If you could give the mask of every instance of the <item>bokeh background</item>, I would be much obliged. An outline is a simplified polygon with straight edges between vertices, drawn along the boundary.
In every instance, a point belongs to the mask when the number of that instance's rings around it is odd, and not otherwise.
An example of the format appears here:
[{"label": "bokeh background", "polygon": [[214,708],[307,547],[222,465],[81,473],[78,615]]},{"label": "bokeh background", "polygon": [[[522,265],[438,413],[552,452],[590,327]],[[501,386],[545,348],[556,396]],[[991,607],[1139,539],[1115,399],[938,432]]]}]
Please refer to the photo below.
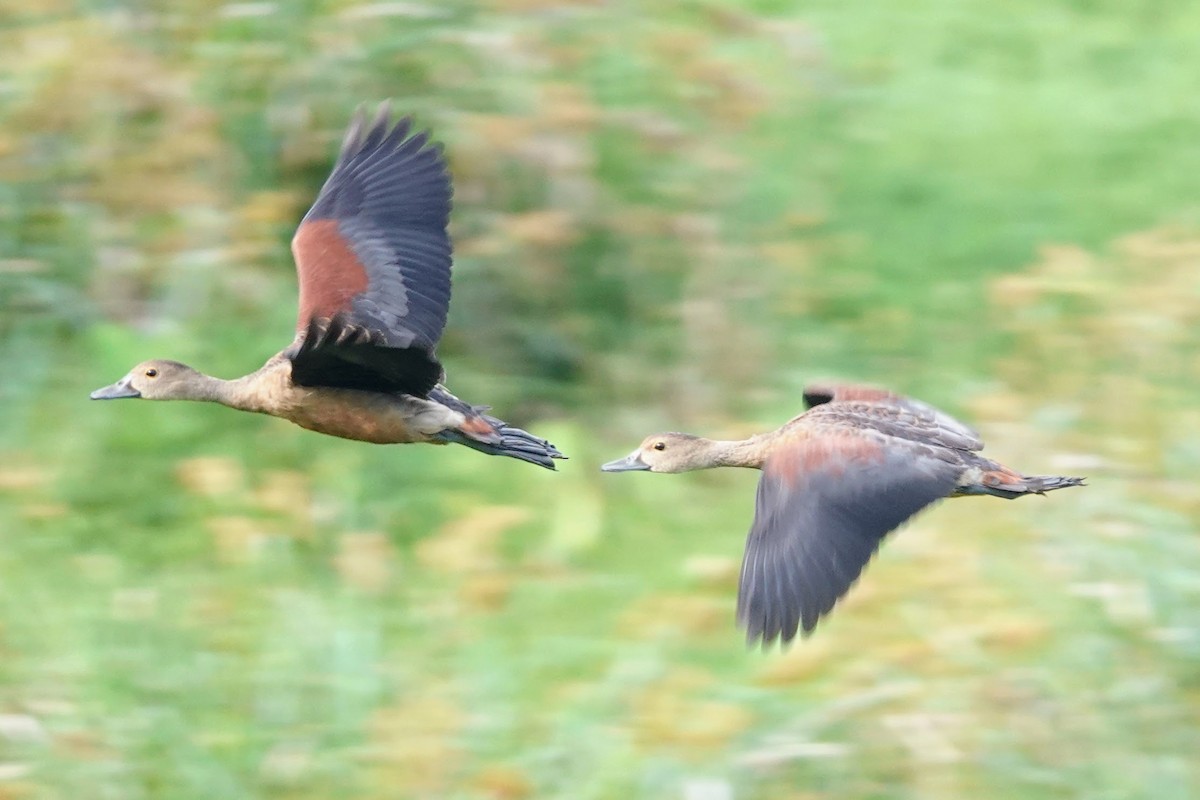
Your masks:
[{"label": "bokeh background", "polygon": [[[0,21],[0,798],[682,798],[1188,798],[1200,795],[1200,216],[1200,4],[1167,0],[874,0],[665,0],[661,2],[87,2],[2,0]],[[445,143],[455,180],[456,296],[442,352],[455,392],[553,440],[572,457],[557,474],[460,448],[378,447],[320,437],[277,420],[194,404],[90,403],[86,395],[146,357],[174,357],[228,378],[251,370],[291,339],[296,291],[287,240],[326,174],[355,105],[390,97]],[[801,386],[819,377],[870,381],[924,398],[978,425],[996,456],[1028,471],[1089,475],[1090,488],[1010,503],[987,499],[946,502],[893,538],[818,634],[783,653],[747,650],[732,623],[736,577],[757,475],[743,470],[681,476],[601,475],[596,468],[662,427],[730,437],[776,426],[799,410]]]}]

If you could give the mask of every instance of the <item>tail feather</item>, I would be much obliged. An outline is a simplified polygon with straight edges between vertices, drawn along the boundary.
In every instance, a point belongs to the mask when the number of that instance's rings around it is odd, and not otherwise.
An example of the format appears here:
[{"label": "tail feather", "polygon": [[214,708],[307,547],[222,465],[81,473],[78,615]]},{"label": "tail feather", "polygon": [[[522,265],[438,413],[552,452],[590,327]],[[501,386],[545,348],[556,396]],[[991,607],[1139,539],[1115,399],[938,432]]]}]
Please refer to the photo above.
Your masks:
[{"label": "tail feather", "polygon": [[551,470],[556,470],[553,460],[566,458],[553,444],[485,413],[490,407],[472,405],[454,396],[440,384],[429,394],[429,398],[461,413],[467,419],[457,428],[443,430],[437,436],[445,442],[461,444],[486,454],[507,456],[532,463]]},{"label": "tail feather", "polygon": [[484,415],[482,419],[491,424],[497,436],[496,441],[481,441],[456,429],[447,429],[439,434],[440,438],[448,442],[458,443],[487,454],[507,456],[538,465],[551,470],[555,470],[554,459],[566,458],[554,445],[523,430],[509,425],[498,419]]},{"label": "tail feather", "polygon": [[1024,476],[1024,481],[1028,487],[1027,493],[1042,494],[1046,492],[1069,487],[1086,485],[1084,477],[1037,475],[1039,476]]},{"label": "tail feather", "polygon": [[1028,476],[1002,469],[983,473],[981,480],[975,483],[958,487],[956,494],[965,495],[978,495],[985,494],[1013,500],[1026,495],[1043,495],[1047,492],[1070,487],[1086,485],[1084,477],[1040,475]]}]

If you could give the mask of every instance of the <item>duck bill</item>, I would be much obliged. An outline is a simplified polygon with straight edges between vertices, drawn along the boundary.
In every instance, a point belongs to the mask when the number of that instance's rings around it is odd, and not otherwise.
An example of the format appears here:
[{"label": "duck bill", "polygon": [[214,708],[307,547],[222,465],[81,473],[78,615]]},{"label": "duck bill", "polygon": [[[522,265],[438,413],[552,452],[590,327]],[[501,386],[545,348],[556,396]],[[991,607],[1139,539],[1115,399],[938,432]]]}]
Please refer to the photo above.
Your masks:
[{"label": "duck bill", "polygon": [[90,399],[97,400],[105,400],[141,397],[141,393],[130,385],[129,377],[127,377],[115,383],[91,392]]},{"label": "duck bill", "polygon": [[646,463],[642,460],[640,451],[635,451],[624,458],[609,462],[601,466],[601,471],[608,472],[643,471],[650,470],[650,465]]}]

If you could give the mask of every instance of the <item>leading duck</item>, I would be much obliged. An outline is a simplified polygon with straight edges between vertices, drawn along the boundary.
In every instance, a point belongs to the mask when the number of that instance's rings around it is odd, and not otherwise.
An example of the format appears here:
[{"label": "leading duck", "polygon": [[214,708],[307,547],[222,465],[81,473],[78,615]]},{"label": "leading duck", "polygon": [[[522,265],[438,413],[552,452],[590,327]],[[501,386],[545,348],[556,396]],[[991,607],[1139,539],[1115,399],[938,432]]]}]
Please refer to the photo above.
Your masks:
[{"label": "leading duck", "polygon": [[562,454],[550,443],[483,413],[487,408],[464,403],[443,387],[444,371],[434,351],[446,325],[451,285],[451,243],[447,232],[452,186],[440,146],[429,142],[426,132],[412,134],[408,117],[392,124],[386,102],[369,122],[360,108],[346,133],[337,163],[291,241],[299,282],[299,313],[295,340],[255,372],[234,380],[219,380],[173,360],[153,360],[140,363],[116,383],[90,393],[92,399],[198,400],[283,418],[307,429],[338,437],[374,443],[458,443],[488,454],[508,456],[552,469]]},{"label": "leading duck", "polygon": [[917,512],[944,496],[989,495],[1010,499],[1083,484],[1084,478],[1023,475],[979,454],[984,444],[973,430],[930,405],[874,387],[845,385],[808,387],[803,394],[807,411],[773,431],[738,441],[716,441],[677,432],[649,435],[632,454],[602,466],[607,473],[639,470],[674,473],[721,466],[751,467],[764,471],[758,486],[755,515],[746,544],[738,592],[737,619],[751,643],[791,642],[800,628],[807,636],[855,582],[884,537]]}]

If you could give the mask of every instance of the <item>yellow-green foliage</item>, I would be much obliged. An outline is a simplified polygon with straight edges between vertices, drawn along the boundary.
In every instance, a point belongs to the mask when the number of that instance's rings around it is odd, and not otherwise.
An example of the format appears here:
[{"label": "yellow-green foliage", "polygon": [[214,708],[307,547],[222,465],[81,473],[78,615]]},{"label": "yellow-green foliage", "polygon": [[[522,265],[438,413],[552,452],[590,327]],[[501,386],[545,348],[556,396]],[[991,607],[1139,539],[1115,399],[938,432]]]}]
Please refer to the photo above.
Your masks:
[{"label": "yellow-green foliage", "polygon": [[[332,2],[0,3],[0,800],[11,798],[806,798],[1189,798],[1200,791],[1200,225],[1195,197],[1200,164],[1200,5],[1163,3],[922,0],[918,2]],[[173,357],[226,377],[254,369],[292,335],[295,287],[286,241],[326,174],[353,107],[389,97],[445,143],[455,179],[456,294],[442,354],[455,392],[553,440],[571,456],[557,475],[457,448],[377,447],[319,437],[275,420],[196,405],[88,403],[86,394],[147,356]],[[1025,471],[1089,475],[1089,488],[1008,504],[984,498],[947,502],[895,537],[816,636],[784,653],[746,652],[732,622],[740,546],[753,509],[753,473],[601,476],[595,465],[628,452],[648,429],[675,428],[732,436],[776,425],[798,410],[802,384],[821,377],[868,380],[921,396],[978,424],[995,455]]]}]

